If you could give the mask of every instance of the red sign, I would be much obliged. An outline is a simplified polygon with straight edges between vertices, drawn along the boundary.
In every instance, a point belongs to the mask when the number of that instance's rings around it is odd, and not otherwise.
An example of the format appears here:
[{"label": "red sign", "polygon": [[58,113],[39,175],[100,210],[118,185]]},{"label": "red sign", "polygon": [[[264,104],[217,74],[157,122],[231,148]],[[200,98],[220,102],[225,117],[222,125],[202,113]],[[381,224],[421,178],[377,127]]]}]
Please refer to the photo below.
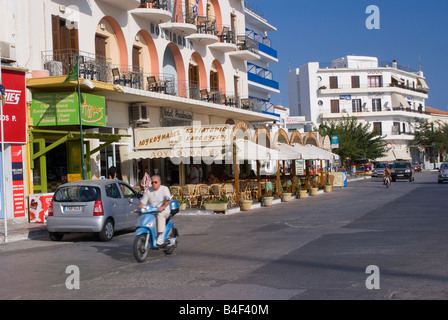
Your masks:
[{"label": "red sign", "polygon": [[5,88],[5,98],[6,102],[3,106],[3,117],[0,122],[0,126],[4,123],[4,142],[11,143],[27,143],[26,134],[26,94],[25,73],[21,71],[10,70],[2,69],[2,84]]},{"label": "red sign", "polygon": [[11,147],[12,181],[13,179],[13,197],[14,217],[25,217],[25,193],[24,182],[23,159],[23,146],[19,145],[12,145]]}]

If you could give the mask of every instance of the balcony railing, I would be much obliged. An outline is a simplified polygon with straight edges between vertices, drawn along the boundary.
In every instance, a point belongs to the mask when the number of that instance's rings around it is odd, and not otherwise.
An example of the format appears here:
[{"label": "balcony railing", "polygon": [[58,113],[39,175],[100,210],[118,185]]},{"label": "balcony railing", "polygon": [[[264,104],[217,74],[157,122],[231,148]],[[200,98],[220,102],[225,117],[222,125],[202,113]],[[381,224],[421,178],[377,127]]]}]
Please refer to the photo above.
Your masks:
[{"label": "balcony railing", "polygon": [[272,45],[271,41],[269,38],[257,33],[252,30],[248,29],[246,29],[246,35],[247,39],[252,40],[257,42],[257,46],[258,50],[267,54],[275,58],[279,57],[278,56],[277,50],[273,49],[271,45]]},{"label": "balcony railing", "polygon": [[172,12],[172,6],[171,1],[165,0],[140,0],[141,4],[139,8],[159,9],[160,9]]},{"label": "balcony railing", "polygon": [[79,72],[81,78],[108,83],[161,94],[174,95],[195,100],[208,102],[246,110],[266,113],[270,113],[270,108],[266,102],[254,101],[253,99],[243,98],[232,92],[225,92],[221,89],[217,88],[212,88],[211,90],[201,89],[198,82],[194,81],[178,81],[174,75],[159,73],[145,73],[141,67],[112,64],[111,59],[109,58],[78,50],[66,49],[68,50],[42,51],[42,62],[45,70],[49,70],[50,76],[67,76],[76,64],[76,55],[79,55]]},{"label": "balcony railing", "polygon": [[248,63],[248,80],[256,82],[278,90],[279,88],[279,84],[278,82],[273,80],[273,73],[270,71],[252,64]]}]

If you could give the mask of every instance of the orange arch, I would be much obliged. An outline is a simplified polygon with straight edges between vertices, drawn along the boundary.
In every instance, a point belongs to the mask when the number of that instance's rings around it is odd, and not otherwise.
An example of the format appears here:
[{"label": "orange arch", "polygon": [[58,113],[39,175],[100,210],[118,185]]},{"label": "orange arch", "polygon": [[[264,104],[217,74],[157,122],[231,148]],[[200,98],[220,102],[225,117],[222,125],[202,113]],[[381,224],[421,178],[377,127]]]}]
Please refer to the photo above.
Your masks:
[{"label": "orange arch", "polygon": [[304,145],[302,137],[299,131],[295,130],[292,134],[290,138],[290,145],[300,143],[298,144]]},{"label": "orange arch", "polygon": [[116,19],[110,16],[104,16],[99,23],[103,20],[107,21],[112,28],[113,30],[118,44],[120,56],[120,64],[126,66],[128,65],[128,54],[126,42],[122,29],[122,28],[116,20]]},{"label": "orange arch", "polygon": [[204,16],[204,8],[202,0],[199,0],[198,5],[198,15],[200,16]]},{"label": "orange arch", "polygon": [[307,144],[309,144],[314,145],[318,147],[320,146],[319,141],[318,143],[318,139],[315,133],[310,132],[305,136],[304,141],[305,146]]},{"label": "orange arch", "polygon": [[252,136],[249,123],[248,123],[245,121],[238,121],[234,126],[232,130],[231,137],[231,142],[233,143],[237,138],[241,138],[241,134],[242,135],[248,138],[246,139],[252,141]]},{"label": "orange arch", "polygon": [[150,59],[151,73],[159,74],[159,60],[157,50],[154,42],[151,36],[147,30],[140,30],[137,34],[141,36],[144,39],[147,46],[148,51]]},{"label": "orange arch", "polygon": [[200,89],[207,89],[207,75],[205,65],[203,60],[201,56],[198,52],[194,52],[192,55],[192,56],[197,64],[199,69],[199,75]]},{"label": "orange arch", "polygon": [[216,24],[218,33],[221,33],[222,31],[222,15],[218,0],[209,0],[213,7],[215,14]]},{"label": "orange arch", "polygon": [[186,97],[186,72],[184,63],[182,57],[182,55],[178,47],[175,43],[171,42],[168,45],[168,47],[171,51],[174,57],[174,58],[176,65],[177,74],[178,86],[178,95],[184,97]]},{"label": "orange arch", "polygon": [[255,142],[255,143],[259,144],[259,138],[261,134],[265,134],[266,138],[266,142],[270,144],[264,146],[270,148],[271,146],[271,138],[269,130],[266,127],[262,126],[256,130],[254,138]]},{"label": "orange arch", "polygon": [[221,63],[216,59],[212,62],[212,66],[214,66],[218,73],[219,89],[221,91],[224,93],[226,92],[226,86],[224,72]]},{"label": "orange arch", "polygon": [[284,143],[289,145],[290,144],[290,140],[287,133],[284,129],[279,129],[276,133],[274,137],[274,140],[272,141],[273,145],[275,145],[279,142]]}]

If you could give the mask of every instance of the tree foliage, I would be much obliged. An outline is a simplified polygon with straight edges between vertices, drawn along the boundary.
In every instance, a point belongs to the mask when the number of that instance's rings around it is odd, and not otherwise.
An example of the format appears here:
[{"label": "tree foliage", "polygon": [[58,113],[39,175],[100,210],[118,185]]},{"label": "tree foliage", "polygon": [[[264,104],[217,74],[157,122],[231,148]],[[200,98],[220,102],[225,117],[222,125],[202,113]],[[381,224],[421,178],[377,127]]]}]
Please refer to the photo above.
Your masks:
[{"label": "tree foliage", "polygon": [[420,147],[424,147],[429,149],[436,154],[446,155],[448,148],[448,125],[439,121],[433,121],[431,122],[425,119],[416,118],[415,132],[414,143]]},{"label": "tree foliage", "polygon": [[343,161],[351,160],[376,159],[385,155],[386,142],[383,136],[378,135],[378,132],[370,130],[370,123],[362,124],[357,121],[356,117],[345,117],[341,120],[337,121],[332,121],[319,127],[319,133],[324,136],[339,135],[339,148],[333,150],[333,152],[339,155]]}]

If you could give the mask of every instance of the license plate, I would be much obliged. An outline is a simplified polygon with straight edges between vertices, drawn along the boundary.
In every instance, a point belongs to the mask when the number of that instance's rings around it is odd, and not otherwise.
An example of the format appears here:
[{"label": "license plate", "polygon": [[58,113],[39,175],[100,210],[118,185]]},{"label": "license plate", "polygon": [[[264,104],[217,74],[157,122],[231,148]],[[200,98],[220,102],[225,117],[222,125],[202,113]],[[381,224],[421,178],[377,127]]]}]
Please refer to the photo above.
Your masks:
[{"label": "license plate", "polygon": [[405,175],[403,174],[399,174],[396,176],[400,176],[401,177]]},{"label": "license plate", "polygon": [[82,207],[80,206],[68,206],[64,207],[64,213],[73,213],[80,212],[82,211]]}]

